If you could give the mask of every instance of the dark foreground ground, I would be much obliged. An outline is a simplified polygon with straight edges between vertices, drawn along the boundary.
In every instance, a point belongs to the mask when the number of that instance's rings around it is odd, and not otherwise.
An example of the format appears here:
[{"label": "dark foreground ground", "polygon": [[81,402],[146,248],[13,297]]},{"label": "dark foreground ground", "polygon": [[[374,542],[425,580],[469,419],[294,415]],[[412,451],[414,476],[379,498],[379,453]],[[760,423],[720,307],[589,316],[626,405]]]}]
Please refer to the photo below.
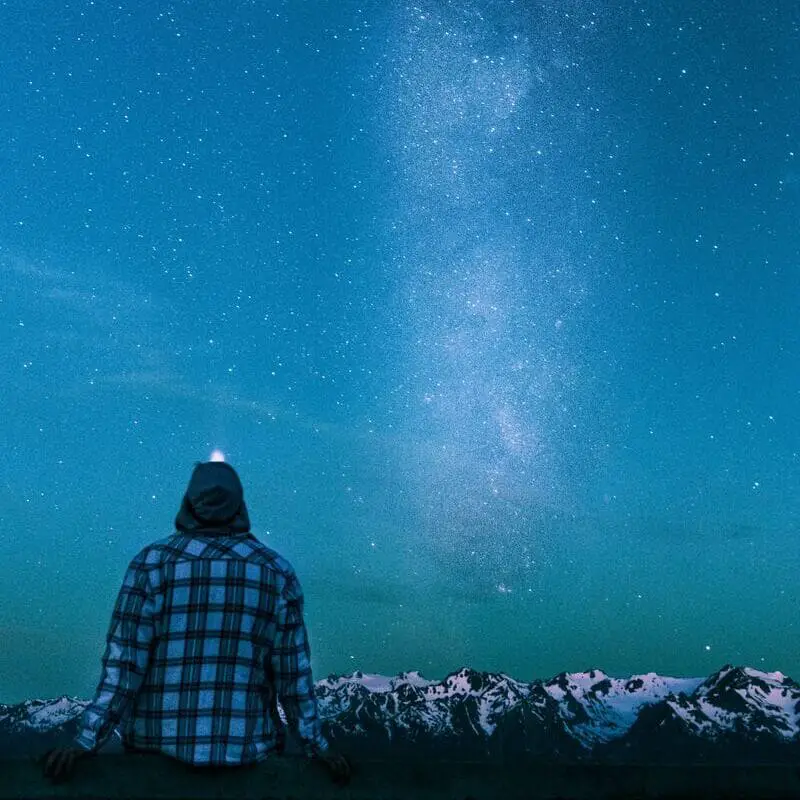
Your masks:
[{"label": "dark foreground ground", "polygon": [[472,762],[435,762],[419,760],[357,761],[350,784],[342,788],[332,784],[320,765],[298,757],[276,758],[251,770],[222,774],[199,774],[159,756],[121,755],[103,755],[78,763],[71,782],[54,786],[41,775],[41,767],[29,760],[0,760],[0,799],[45,798],[124,798],[128,800],[160,800],[164,798],[251,798],[259,800],[368,800],[509,800],[513,798],[573,798],[577,800],[621,798],[800,798],[800,767],[768,766],[730,768],[661,766],[614,767],[553,765],[494,766]]}]

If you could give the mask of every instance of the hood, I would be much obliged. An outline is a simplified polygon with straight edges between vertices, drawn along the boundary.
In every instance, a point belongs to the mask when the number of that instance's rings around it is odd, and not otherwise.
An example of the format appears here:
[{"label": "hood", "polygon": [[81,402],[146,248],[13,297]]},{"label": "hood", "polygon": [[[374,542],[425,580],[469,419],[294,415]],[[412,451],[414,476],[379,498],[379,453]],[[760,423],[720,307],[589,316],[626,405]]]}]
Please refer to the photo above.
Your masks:
[{"label": "hood", "polygon": [[183,532],[198,532],[241,533],[250,531],[250,521],[244,500],[242,484],[235,470],[227,462],[205,462],[196,464],[175,522],[176,529]]}]

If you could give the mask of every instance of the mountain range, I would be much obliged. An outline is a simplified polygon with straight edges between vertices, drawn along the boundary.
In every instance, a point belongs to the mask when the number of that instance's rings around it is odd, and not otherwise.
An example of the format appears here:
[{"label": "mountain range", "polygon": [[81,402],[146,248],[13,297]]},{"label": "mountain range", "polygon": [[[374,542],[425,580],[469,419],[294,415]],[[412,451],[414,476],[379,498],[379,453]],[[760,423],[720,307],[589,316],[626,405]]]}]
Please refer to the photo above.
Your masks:
[{"label": "mountain range", "polygon": [[[465,667],[439,681],[426,679],[417,671],[391,677],[358,672],[317,681],[316,688],[323,730],[331,743],[355,757],[375,758],[403,754],[448,759],[617,764],[771,764],[800,763],[800,686],[784,674],[728,665],[706,678],[673,678],[651,673],[616,679],[597,669],[578,673],[561,673],[550,679],[522,682],[502,673],[479,672]],[[10,758],[34,756],[57,744],[68,744],[76,734],[79,717],[89,701],[64,696],[51,700],[30,700],[14,705],[0,705],[0,752]],[[117,733],[101,752],[122,751]]]}]

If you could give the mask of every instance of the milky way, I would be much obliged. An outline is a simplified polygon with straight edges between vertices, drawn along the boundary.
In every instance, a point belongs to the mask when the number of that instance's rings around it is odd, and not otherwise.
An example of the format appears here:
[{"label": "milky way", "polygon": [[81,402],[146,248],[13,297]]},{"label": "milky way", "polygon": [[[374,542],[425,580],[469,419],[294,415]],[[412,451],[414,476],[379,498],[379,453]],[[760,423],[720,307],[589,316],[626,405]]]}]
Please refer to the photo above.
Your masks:
[{"label": "milky way", "polygon": [[[536,21],[520,9],[486,15],[484,6],[468,4],[409,7],[394,16],[382,110],[388,131],[387,164],[397,177],[397,268],[404,273],[396,308],[405,321],[396,390],[405,404],[406,423],[417,432],[407,460],[425,535],[444,564],[456,564],[473,578],[506,589],[539,559],[549,559],[546,528],[534,523],[549,506],[567,496],[563,447],[580,418],[573,399],[582,382],[576,355],[588,286],[586,230],[594,225],[590,203],[582,212],[576,186],[581,157],[567,151],[593,136],[580,108],[581,88],[572,85],[570,72],[579,70],[572,47],[550,38],[558,13],[552,10]],[[566,20],[573,33],[580,23]]]}]

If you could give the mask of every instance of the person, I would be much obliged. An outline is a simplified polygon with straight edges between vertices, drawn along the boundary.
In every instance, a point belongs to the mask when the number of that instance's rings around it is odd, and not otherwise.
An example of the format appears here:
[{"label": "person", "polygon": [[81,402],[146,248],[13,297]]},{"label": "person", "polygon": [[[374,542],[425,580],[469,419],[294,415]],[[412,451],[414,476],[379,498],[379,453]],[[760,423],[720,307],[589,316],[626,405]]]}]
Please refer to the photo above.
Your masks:
[{"label": "person", "polygon": [[84,710],[73,746],[52,749],[41,757],[45,776],[57,783],[70,778],[77,760],[96,754],[118,726],[125,751],[161,753],[197,768],[253,765],[282,750],[284,733],[276,705],[280,702],[290,730],[298,739],[306,756],[322,764],[337,783],[347,783],[352,768],[345,757],[333,749],[322,735],[310,664],[310,649],[303,615],[304,595],[291,563],[252,535],[241,482],[234,468],[222,459],[196,464],[175,521],[175,534],[144,547],[129,564],[113,613],[102,663],[102,674],[94,699]]}]

